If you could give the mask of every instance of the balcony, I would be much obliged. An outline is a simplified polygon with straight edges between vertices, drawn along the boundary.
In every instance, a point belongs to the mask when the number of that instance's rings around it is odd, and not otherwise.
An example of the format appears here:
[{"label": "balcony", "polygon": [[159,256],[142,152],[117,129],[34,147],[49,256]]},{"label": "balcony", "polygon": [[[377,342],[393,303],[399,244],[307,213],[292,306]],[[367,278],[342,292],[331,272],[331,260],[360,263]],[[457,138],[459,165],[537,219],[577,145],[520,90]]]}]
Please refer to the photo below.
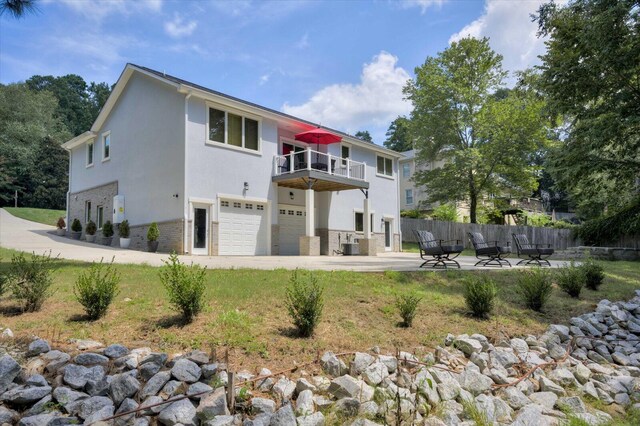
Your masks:
[{"label": "balcony", "polygon": [[366,163],[359,162],[308,149],[303,151],[295,152],[285,155],[274,155],[274,172],[272,180],[282,186],[297,189],[313,189],[317,191],[336,191],[354,189],[368,189],[369,184],[366,180]]}]

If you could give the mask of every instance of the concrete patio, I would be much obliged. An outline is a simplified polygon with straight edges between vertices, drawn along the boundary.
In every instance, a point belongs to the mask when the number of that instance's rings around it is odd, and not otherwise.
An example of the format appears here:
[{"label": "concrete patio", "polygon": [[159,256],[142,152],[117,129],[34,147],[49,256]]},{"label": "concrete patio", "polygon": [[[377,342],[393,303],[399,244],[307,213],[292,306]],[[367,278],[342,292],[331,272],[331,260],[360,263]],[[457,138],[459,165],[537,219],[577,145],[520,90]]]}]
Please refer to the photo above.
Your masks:
[{"label": "concrete patio", "polygon": [[[0,246],[21,251],[41,253],[51,251],[52,255],[65,259],[90,262],[103,260],[108,261],[114,258],[115,263],[130,264],[146,264],[160,267],[169,254],[163,253],[150,253],[138,251],[118,249],[59,236],[55,235],[55,228],[15,217],[3,209],[0,209]],[[196,263],[211,269],[238,269],[245,268],[271,270],[278,269],[342,270],[368,272],[395,271],[435,271],[431,268],[419,268],[422,261],[417,253],[382,253],[375,257],[363,256],[227,256],[181,256],[182,261]],[[508,270],[514,268],[475,267],[476,259],[470,256],[459,256],[458,260],[462,270]],[[564,265],[567,261],[555,261],[550,261],[552,268]]]}]

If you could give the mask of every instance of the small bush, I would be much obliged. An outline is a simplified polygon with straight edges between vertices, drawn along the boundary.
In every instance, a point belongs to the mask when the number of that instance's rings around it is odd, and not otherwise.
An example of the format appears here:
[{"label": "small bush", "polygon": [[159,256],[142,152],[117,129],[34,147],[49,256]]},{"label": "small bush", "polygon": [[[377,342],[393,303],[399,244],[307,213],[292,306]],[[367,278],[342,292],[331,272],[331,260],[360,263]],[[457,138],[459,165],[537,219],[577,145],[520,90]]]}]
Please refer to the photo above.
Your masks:
[{"label": "small bush", "polygon": [[86,225],[85,228],[85,233],[88,235],[95,235],[97,231],[97,228],[96,223],[90,220]]},{"label": "small bush", "polygon": [[65,221],[63,217],[60,217],[57,221],[56,225],[58,229],[63,229],[67,226],[66,225]]},{"label": "small bush", "polygon": [[494,306],[494,300],[497,293],[497,288],[494,281],[483,275],[475,276],[465,281],[465,289],[464,296],[467,307],[471,312],[473,316],[479,318],[488,317]]},{"label": "small bush", "polygon": [[101,259],[100,263],[92,263],[91,267],[79,275],[74,287],[74,294],[77,301],[83,306],[88,317],[92,320],[97,320],[105,315],[110,304],[119,292],[118,287],[120,276],[113,267],[113,261],[109,264],[105,265]]},{"label": "small bush", "polygon": [[309,272],[307,282],[303,282],[298,271],[294,270],[290,279],[290,286],[286,291],[286,305],[288,312],[301,337],[307,337],[312,336],[315,329],[320,320],[323,308],[323,295],[324,289],[318,283],[317,278]]},{"label": "small bush", "polygon": [[583,271],[585,280],[585,285],[588,289],[592,290],[597,291],[599,286],[601,285],[605,277],[604,273],[604,269],[601,265],[597,263],[591,258],[587,258],[581,265],[580,268]]},{"label": "small bush", "polygon": [[7,288],[8,278],[5,274],[0,274],[0,298],[4,294]]},{"label": "small bush", "polygon": [[118,231],[120,238],[129,238],[130,234],[130,228],[128,220],[125,219],[125,220],[118,225]]},{"label": "small bush", "polygon": [[579,267],[576,267],[572,261],[571,264],[567,266],[558,269],[556,276],[556,282],[560,288],[574,298],[578,298],[585,282],[585,275],[584,270]]},{"label": "small bush", "polygon": [[446,204],[441,204],[436,207],[431,214],[431,216],[434,220],[455,222],[458,221],[458,217],[457,210],[455,204],[448,203]]},{"label": "small bush", "polygon": [[72,223],[71,228],[72,231],[75,232],[82,232],[82,225],[79,219],[75,218]]},{"label": "small bush", "polygon": [[148,230],[147,235],[147,240],[150,241],[157,241],[159,237],[160,232],[158,226],[156,222],[152,222]]},{"label": "small bush", "polygon": [[30,312],[39,311],[45,301],[52,293],[51,286],[53,283],[52,273],[54,269],[54,263],[55,258],[51,258],[51,252],[40,255],[32,254],[31,259],[27,259],[23,253],[13,255],[9,272],[9,287],[14,297],[21,302],[23,311]]},{"label": "small bush", "polygon": [[113,236],[114,235],[114,231],[113,226],[111,222],[107,220],[103,225],[102,231],[103,237],[108,238]]},{"label": "small bush", "polygon": [[205,277],[206,268],[202,268],[198,265],[191,264],[189,267],[180,262],[177,255],[174,253],[170,255],[169,260],[164,260],[165,266],[161,267],[159,274],[161,282],[167,291],[169,296],[169,301],[173,309],[180,312],[186,322],[191,322],[201,311],[204,305]]},{"label": "small bush", "polygon": [[551,295],[552,291],[552,282],[550,274],[547,271],[540,268],[534,268],[534,269],[522,271],[519,275],[516,285],[516,292],[522,299],[527,307],[535,311],[541,311],[544,306]]},{"label": "small bush", "polygon": [[396,306],[403,320],[402,326],[407,327],[411,327],[414,319],[416,315],[416,310],[418,305],[422,298],[414,294],[405,294],[396,297]]}]

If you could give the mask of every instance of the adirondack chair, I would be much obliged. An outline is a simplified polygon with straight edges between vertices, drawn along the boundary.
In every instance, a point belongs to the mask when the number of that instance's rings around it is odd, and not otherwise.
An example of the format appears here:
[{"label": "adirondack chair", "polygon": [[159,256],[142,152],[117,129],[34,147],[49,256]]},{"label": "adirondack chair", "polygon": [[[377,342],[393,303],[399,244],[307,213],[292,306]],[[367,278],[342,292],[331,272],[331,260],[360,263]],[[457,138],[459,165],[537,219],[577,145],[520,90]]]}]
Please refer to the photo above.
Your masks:
[{"label": "adirondack chair", "polygon": [[478,232],[471,232],[467,234],[475,250],[476,258],[480,259],[474,266],[497,266],[502,267],[505,265],[512,266],[509,261],[505,259],[512,251],[508,241],[506,244],[500,245],[498,241],[485,241],[484,236]]},{"label": "adirondack chair", "polygon": [[413,230],[418,240],[420,251],[420,255],[421,259],[425,260],[420,266],[421,268],[428,264],[433,268],[442,267],[447,269],[448,265],[454,265],[460,269],[459,263],[454,260],[464,250],[460,240],[436,240],[431,232],[420,230]]},{"label": "adirondack chair", "polygon": [[516,264],[519,265],[523,263],[526,265],[535,264],[539,266],[544,266],[544,264],[551,266],[547,258],[551,256],[554,252],[554,250],[550,244],[545,245],[539,244],[531,244],[525,234],[512,234],[516,245],[517,252],[517,256],[522,259]]}]

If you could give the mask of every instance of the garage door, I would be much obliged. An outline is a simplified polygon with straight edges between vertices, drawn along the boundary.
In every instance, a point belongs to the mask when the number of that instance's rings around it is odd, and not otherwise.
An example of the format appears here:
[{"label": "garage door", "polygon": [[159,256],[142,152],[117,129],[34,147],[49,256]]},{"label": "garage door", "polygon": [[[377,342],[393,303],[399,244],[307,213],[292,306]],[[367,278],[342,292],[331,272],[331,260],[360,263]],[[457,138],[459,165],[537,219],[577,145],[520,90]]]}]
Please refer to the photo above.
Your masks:
[{"label": "garage door", "polygon": [[222,200],[220,204],[219,227],[219,255],[268,255],[268,232],[267,207],[266,203],[262,203],[226,200]]},{"label": "garage door", "polygon": [[280,236],[279,241],[279,251],[280,255],[299,255],[299,237],[305,235],[305,208],[297,206],[285,206],[281,205],[279,208],[279,232]]}]

